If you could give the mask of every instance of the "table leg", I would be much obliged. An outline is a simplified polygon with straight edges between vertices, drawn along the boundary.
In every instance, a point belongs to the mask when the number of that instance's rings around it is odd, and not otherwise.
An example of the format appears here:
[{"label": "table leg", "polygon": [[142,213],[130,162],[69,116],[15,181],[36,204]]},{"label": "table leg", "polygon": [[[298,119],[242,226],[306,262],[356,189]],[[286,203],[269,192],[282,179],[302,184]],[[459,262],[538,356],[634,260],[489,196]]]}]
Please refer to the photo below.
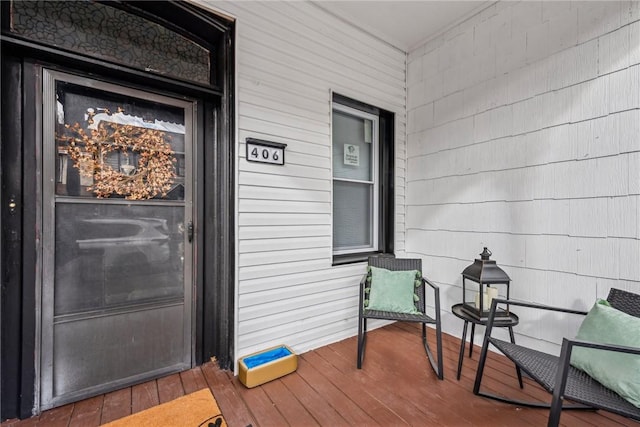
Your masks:
[{"label": "table leg", "polygon": [[468,323],[466,320],[464,323],[462,337],[461,336],[461,341],[459,357],[457,372],[457,380],[460,380],[461,371],[463,362],[466,338]]},{"label": "table leg", "polygon": [[475,323],[472,323],[471,328],[470,344],[469,351],[469,356],[471,359],[473,350],[474,343],[475,327]]},{"label": "table leg", "polygon": [[[517,375],[520,388],[523,388],[523,383],[521,371],[519,367],[517,365],[516,367]],[[515,344],[515,339],[513,329],[512,327],[508,327],[509,331],[510,339],[511,343]]]}]

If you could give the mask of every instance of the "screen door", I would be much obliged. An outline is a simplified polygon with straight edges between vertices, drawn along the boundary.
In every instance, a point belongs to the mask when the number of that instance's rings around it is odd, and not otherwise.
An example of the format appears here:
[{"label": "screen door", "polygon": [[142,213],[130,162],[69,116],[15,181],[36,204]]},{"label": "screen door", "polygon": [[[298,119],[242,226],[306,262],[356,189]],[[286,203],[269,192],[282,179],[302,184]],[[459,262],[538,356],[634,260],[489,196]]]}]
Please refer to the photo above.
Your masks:
[{"label": "screen door", "polygon": [[42,242],[42,295],[40,367],[40,408],[45,409],[190,367],[192,363],[192,193],[193,103],[86,78],[45,70],[43,75],[42,150],[43,183]]}]

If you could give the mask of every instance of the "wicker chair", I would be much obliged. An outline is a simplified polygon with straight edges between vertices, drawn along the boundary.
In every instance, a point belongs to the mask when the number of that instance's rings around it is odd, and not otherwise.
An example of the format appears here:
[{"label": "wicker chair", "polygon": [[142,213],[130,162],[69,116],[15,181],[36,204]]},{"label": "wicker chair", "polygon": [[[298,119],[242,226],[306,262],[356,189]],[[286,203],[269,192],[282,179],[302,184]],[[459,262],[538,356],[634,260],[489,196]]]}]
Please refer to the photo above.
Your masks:
[{"label": "wicker chair", "polygon": [[[474,387],[474,394],[527,407],[550,408],[548,426],[558,426],[562,409],[601,409],[640,421],[640,410],[611,390],[605,387],[582,371],[571,366],[570,361],[572,348],[578,346],[640,355],[640,348],[632,348],[613,345],[600,344],[579,340],[563,339],[560,356],[555,356],[491,337],[491,332],[494,319],[494,313],[498,305],[508,303],[509,307],[518,306],[550,311],[582,315],[586,315],[586,312],[515,301],[493,300],[486,328],[484,341],[479,361]],[[552,395],[551,403],[527,402],[508,398],[480,391],[489,343],[495,347]],[[607,298],[612,307],[640,318],[640,295],[613,288]],[[562,405],[565,399],[576,403]]]},{"label": "wicker chair", "polygon": [[[417,310],[425,314],[408,314],[374,310],[370,310],[364,307],[365,291],[371,285],[366,281],[366,274],[360,283],[358,338],[357,368],[361,370],[366,344],[367,319],[376,319],[422,323],[422,340],[429,362],[439,379],[443,380],[443,369],[439,289],[438,286],[423,277],[421,286],[417,287],[415,292],[419,299],[415,303]],[[384,255],[382,256],[373,256],[369,258],[369,265],[394,271],[413,270],[423,271],[421,259],[400,259]],[[435,325],[437,351],[437,358],[434,357],[427,340],[426,327],[427,323]],[[425,291],[427,284],[433,291],[433,302],[435,306],[435,318],[426,314]]]}]

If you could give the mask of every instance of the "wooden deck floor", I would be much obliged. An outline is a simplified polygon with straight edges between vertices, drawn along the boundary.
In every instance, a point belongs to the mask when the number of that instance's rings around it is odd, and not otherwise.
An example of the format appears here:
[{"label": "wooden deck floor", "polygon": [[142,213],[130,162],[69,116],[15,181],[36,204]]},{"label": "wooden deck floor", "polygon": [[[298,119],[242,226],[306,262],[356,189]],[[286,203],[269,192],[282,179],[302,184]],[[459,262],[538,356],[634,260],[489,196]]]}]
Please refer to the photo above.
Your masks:
[{"label": "wooden deck floor", "polygon": [[[472,360],[466,358],[460,381],[455,380],[460,340],[444,335],[445,381],[438,381],[424,356],[418,329],[413,325],[397,323],[369,333],[365,359],[362,371],[355,368],[356,344],[355,337],[299,355],[299,369],[294,373],[256,388],[246,389],[231,372],[221,370],[212,362],[191,370],[44,412],[38,417],[20,421],[12,420],[3,422],[1,427],[56,426],[97,426],[207,387],[211,389],[230,427],[295,426],[397,426],[404,425],[429,426],[546,426],[548,410],[521,408],[476,396],[472,392],[479,349],[475,348]],[[547,400],[549,395],[525,377],[525,391],[518,389],[514,368],[505,358],[491,354],[483,385],[494,392]],[[563,426],[638,426],[636,422],[602,411],[565,411],[560,419]]]}]

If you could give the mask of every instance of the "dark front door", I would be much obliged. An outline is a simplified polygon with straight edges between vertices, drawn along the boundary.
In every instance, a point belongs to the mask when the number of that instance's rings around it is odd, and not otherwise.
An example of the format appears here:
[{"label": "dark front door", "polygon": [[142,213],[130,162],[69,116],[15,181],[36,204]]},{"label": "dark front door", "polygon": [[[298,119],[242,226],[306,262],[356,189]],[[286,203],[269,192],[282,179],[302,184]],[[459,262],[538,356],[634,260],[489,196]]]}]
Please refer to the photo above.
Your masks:
[{"label": "dark front door", "polygon": [[45,409],[171,372],[191,368],[194,359],[192,253],[194,191],[192,173],[195,103],[45,69],[43,73],[42,148],[42,300],[40,363],[40,409]]}]

